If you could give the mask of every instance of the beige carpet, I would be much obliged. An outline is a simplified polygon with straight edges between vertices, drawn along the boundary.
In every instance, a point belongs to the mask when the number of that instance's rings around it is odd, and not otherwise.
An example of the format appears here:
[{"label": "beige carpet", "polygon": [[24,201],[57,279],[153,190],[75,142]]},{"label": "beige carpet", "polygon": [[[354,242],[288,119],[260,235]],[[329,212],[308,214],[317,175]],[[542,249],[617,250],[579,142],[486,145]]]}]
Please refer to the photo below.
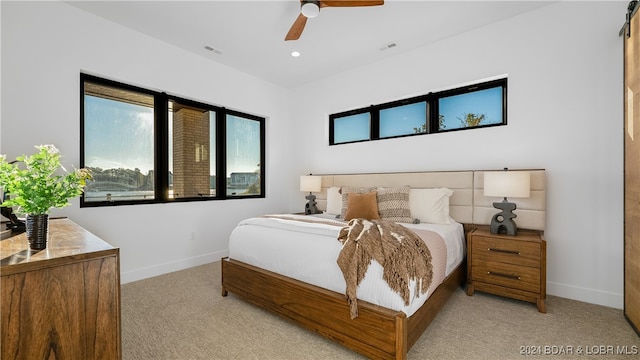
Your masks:
[{"label": "beige carpet", "polygon": [[[127,360],[148,359],[158,360],[233,359],[363,359],[360,355],[230,295],[224,298],[220,294],[220,262],[210,264],[128,284],[122,285],[122,336],[123,358]],[[408,354],[409,359],[583,359],[587,358],[608,359],[640,359],[640,339],[623,317],[623,311],[550,296],[547,300],[547,314],[540,314],[532,304],[479,293],[469,298],[460,288]],[[543,352],[540,356],[525,355],[520,352],[537,351]]]}]

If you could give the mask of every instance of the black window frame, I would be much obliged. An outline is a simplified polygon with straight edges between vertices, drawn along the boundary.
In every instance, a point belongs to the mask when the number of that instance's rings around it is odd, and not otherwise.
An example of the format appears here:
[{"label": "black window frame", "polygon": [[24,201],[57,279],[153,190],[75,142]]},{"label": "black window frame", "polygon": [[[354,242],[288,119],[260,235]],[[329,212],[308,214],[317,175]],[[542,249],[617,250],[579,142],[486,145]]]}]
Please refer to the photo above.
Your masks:
[{"label": "black window frame", "polygon": [[[376,121],[371,117],[376,113],[370,108],[365,108],[363,109],[357,109],[334,114],[330,114],[330,119],[329,136],[332,142],[335,135],[334,120],[337,119],[355,115],[363,114],[368,113],[370,114],[369,139],[363,139],[337,143],[338,144],[355,143],[359,142],[370,141],[378,132],[378,126],[374,130],[374,125],[377,125],[377,121]],[[330,144],[333,145],[333,143]]]},{"label": "black window frame", "polygon": [[[431,106],[428,95],[420,96],[404,99],[382,104],[376,107],[376,118],[378,123],[376,126],[379,130],[380,124],[380,113],[381,111],[390,109],[419,103],[424,102],[426,107],[424,123],[426,127],[426,132],[428,132],[430,127],[429,123]],[[422,134],[425,133],[413,133],[382,137],[380,136],[379,131],[376,138],[380,140],[385,139],[397,138]]]},{"label": "black window frame", "polygon": [[[355,109],[329,115],[329,146],[398,138],[413,136],[425,135],[483,128],[507,125],[507,96],[508,78],[504,77],[496,79],[440,91],[375,105],[371,105],[367,107]],[[461,127],[450,129],[441,129],[439,121],[439,100],[445,98],[456,95],[469,94],[478,91],[490,89],[499,87],[502,88],[502,118],[501,122],[467,127]],[[414,104],[421,102],[426,102],[426,106],[425,131],[407,134],[403,134],[394,136],[380,137],[380,111],[406,105]],[[335,134],[334,121],[347,116],[370,112],[370,134],[369,139],[365,139],[345,142],[335,142]]]},{"label": "black window frame", "polygon": [[[85,90],[84,83],[89,82],[101,85],[140,93],[154,97],[154,199],[142,199],[115,201],[85,201],[84,196],[80,196],[80,207],[95,207],[129,205],[164,203],[238,199],[266,198],[266,166],[265,162],[266,118],[219,106],[209,104],[160,91],[156,91],[80,72],[80,166],[85,168],[85,106],[84,102]],[[216,130],[215,140],[216,182],[216,196],[200,196],[169,198],[169,101],[174,101],[181,104],[215,112]],[[260,194],[227,195],[227,189],[226,172],[227,168],[226,149],[226,120],[227,114],[259,122],[260,134]]]}]

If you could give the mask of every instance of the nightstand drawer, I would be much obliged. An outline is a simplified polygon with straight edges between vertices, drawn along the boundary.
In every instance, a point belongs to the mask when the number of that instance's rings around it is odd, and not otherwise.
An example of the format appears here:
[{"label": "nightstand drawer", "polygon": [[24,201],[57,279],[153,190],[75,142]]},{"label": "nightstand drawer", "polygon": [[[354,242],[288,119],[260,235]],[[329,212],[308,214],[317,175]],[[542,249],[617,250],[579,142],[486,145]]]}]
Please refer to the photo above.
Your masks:
[{"label": "nightstand drawer", "polygon": [[472,246],[472,255],[474,259],[498,262],[502,262],[510,264],[521,265],[540,268],[540,255],[541,251],[539,242],[523,241],[508,239],[492,238],[480,236],[474,236]]},{"label": "nightstand drawer", "polygon": [[540,291],[540,269],[526,266],[521,266],[499,262],[481,260],[475,257],[472,266],[472,281],[476,281],[494,284],[510,288],[539,293]]}]

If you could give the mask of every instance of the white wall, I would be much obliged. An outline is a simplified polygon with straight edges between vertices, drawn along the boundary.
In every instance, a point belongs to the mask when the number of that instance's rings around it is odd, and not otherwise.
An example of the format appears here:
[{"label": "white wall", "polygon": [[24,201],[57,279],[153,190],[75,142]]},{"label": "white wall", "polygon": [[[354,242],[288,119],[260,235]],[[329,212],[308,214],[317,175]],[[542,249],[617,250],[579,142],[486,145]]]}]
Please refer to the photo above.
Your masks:
[{"label": "white wall", "polygon": [[[623,304],[623,272],[622,57],[622,39],[617,36],[627,8],[625,2],[562,2],[405,53],[295,89],[291,96],[291,113],[307,121],[299,124],[298,133],[323,135],[299,138],[298,148],[313,149],[300,155],[298,173],[337,173],[464,169],[541,168],[547,169],[548,196],[547,229],[547,289],[549,294],[620,308]],[[328,114],[426,93],[501,74],[508,74],[508,126],[328,147]],[[300,195],[292,193],[292,207],[300,204]]]},{"label": "white wall", "polygon": [[120,249],[122,281],[127,282],[217,260],[227,254],[229,234],[239,220],[257,213],[288,211],[288,189],[291,185],[291,169],[280,161],[287,152],[288,92],[281,88],[122,27],[60,2],[2,2],[2,65],[1,152],[10,158],[34,151],[33,145],[52,143],[60,149],[66,165],[79,165],[80,122],[79,113],[79,73],[85,72],[197,100],[267,117],[266,198],[141,206],[121,206],[106,208],[80,208],[77,199],[68,207],[55,212],[51,215],[65,215]]},{"label": "white wall", "polygon": [[[267,199],[80,209],[77,203],[53,214],[65,215],[121,249],[122,281],[126,282],[211,261],[226,254],[228,233],[241,218],[266,212],[299,211],[306,200],[297,189],[297,176],[307,172],[320,173],[509,168],[546,168],[548,173],[547,272],[549,294],[621,308],[623,287],[622,176],[622,40],[618,36],[628,1],[612,2],[562,2],[449,39],[289,91],[183,51],[61,3],[2,2],[0,153],[12,156],[31,152],[34,144],[55,143],[72,165],[79,163],[79,73],[83,71],[261,115],[267,116]],[[425,93],[507,73],[509,80],[508,126],[328,147],[328,114]]]}]

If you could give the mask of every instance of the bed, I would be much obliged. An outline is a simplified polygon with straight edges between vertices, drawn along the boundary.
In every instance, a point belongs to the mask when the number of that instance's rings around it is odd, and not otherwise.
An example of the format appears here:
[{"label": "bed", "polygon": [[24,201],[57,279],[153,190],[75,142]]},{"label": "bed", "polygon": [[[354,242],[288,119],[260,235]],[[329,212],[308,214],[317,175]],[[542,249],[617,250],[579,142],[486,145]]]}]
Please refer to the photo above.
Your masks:
[{"label": "bed", "polygon": [[[466,265],[464,260],[465,234],[477,224],[487,224],[495,210],[490,206],[493,200],[482,196],[482,171],[448,171],[437,172],[334,175],[322,175],[322,192],[318,194],[318,207],[328,213],[318,216],[282,214],[247,219],[238,224],[230,239],[229,256],[222,261],[222,295],[232,292],[237,296],[320,334],[369,358],[378,359],[406,359],[407,353],[447,301],[450,295],[466,281]],[[411,188],[413,197],[441,207],[443,203],[433,204],[413,194],[439,189],[448,189],[446,208],[446,219],[440,223],[402,224],[409,228],[425,228],[438,234],[444,242],[444,256],[429,245],[433,255],[434,280],[425,295],[411,297],[409,305],[382,284],[382,268],[373,261],[358,289],[357,317],[350,316],[350,305],[345,301],[344,282],[335,260],[341,245],[336,239],[336,230],[345,225],[335,218],[335,189]],[[518,219],[530,228],[544,227],[544,170],[532,171],[533,200],[526,201],[519,207]],[[424,216],[433,215],[433,208],[428,208]],[[301,253],[296,256],[289,255],[296,251]]]}]

